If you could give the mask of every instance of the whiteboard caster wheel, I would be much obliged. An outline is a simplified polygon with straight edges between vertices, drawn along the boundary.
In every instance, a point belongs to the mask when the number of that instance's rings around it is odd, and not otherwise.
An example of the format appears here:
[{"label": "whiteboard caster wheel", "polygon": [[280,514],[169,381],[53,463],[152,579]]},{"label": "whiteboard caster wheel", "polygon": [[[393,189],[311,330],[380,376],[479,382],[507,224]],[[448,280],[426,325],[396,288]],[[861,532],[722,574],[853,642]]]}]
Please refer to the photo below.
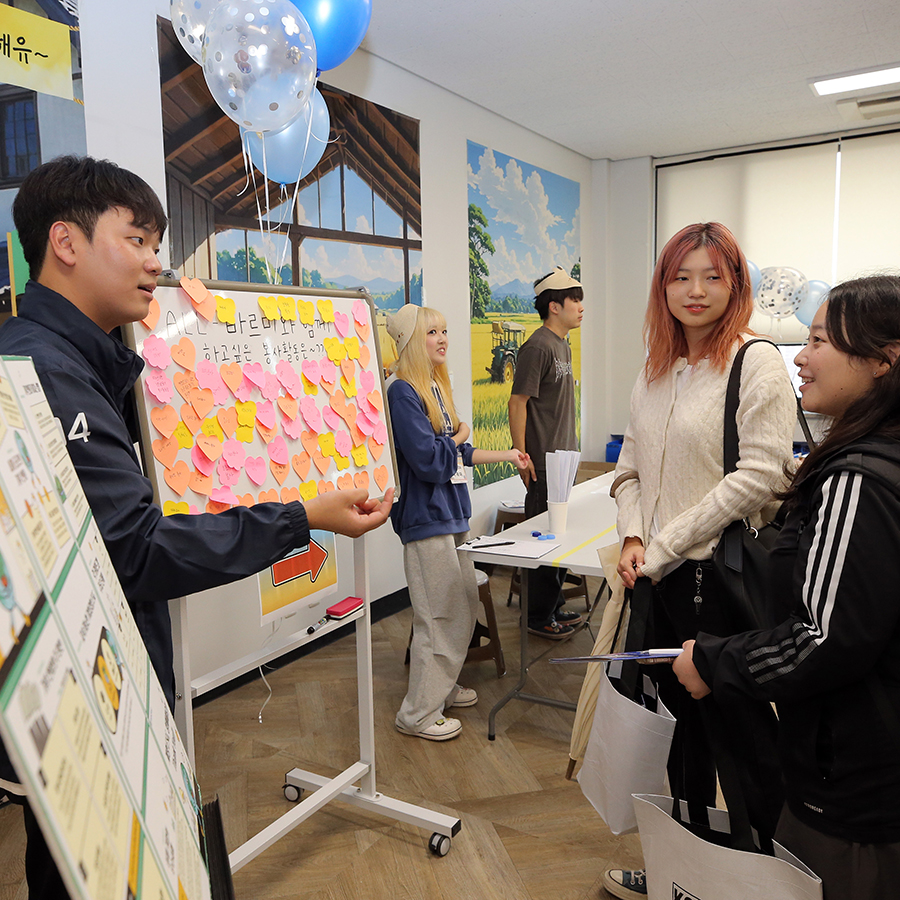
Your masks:
[{"label": "whiteboard caster wheel", "polygon": [[451,847],[451,839],[447,836],[437,833],[433,833],[429,841],[429,848],[431,852],[437,856],[442,857],[446,856],[449,852]]},{"label": "whiteboard caster wheel", "polygon": [[293,803],[297,802],[302,798],[303,790],[291,784],[283,784],[283,791],[285,799]]}]

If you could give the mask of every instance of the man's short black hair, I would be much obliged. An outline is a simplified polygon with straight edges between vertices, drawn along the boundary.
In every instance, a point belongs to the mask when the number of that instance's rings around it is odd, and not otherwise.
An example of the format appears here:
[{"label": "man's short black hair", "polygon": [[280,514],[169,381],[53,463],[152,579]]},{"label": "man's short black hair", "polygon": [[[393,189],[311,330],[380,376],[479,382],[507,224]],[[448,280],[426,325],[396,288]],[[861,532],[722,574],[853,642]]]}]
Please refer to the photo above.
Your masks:
[{"label": "man's short black hair", "polygon": [[133,214],[135,226],[155,231],[162,237],[168,224],[165,212],[154,190],[140,177],[108,160],[99,160],[91,157],[61,156],[36,168],[25,177],[13,202],[13,218],[32,279],[38,279],[44,262],[51,225],[57,221],[73,222],[91,241],[98,218],[113,207],[125,208]]},{"label": "man's short black hair", "polygon": [[551,289],[542,291],[535,299],[534,306],[539,315],[542,320],[546,320],[549,316],[549,306],[551,302],[556,302],[562,307],[568,297],[576,301],[583,301],[584,295],[583,288],[579,286],[555,290]]}]

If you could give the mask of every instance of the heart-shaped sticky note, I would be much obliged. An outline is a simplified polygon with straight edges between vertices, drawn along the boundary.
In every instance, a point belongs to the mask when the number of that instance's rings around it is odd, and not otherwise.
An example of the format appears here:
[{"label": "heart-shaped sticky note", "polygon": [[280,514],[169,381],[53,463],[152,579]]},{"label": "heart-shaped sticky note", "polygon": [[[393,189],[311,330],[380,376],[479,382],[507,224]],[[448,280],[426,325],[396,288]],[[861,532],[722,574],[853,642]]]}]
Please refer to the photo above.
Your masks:
[{"label": "heart-shaped sticky note", "polygon": [[165,370],[171,360],[171,356],[169,348],[165,341],[155,334],[150,334],[144,339],[141,354],[149,365],[160,370]]},{"label": "heart-shaped sticky note", "polygon": [[340,380],[340,387],[347,397],[355,397],[357,393],[355,379],[351,379],[348,381],[342,373]]},{"label": "heart-shaped sticky note", "polygon": [[324,475],[328,469],[331,462],[330,458],[324,455],[320,449],[316,447],[311,455],[313,463],[322,475]]},{"label": "heart-shaped sticky note", "polygon": [[212,321],[216,311],[216,303],[215,299],[202,282],[196,278],[182,277],[180,285],[190,298],[196,312],[208,321]]},{"label": "heart-shaped sticky note", "polygon": [[204,420],[214,407],[215,399],[212,390],[208,389],[201,389],[199,388],[191,394],[190,402],[198,416]]},{"label": "heart-shaped sticky note", "polygon": [[202,422],[201,418],[199,417],[191,404],[186,403],[181,406],[181,420],[193,436],[200,430]]},{"label": "heart-shaped sticky note", "polygon": [[319,494],[323,494],[335,490],[335,485],[331,481],[327,481],[319,480],[318,485],[317,484]]},{"label": "heart-shaped sticky note", "polygon": [[256,413],[256,419],[258,423],[262,424],[266,429],[273,429],[276,423],[276,418],[274,406],[270,401],[264,401],[257,404]]},{"label": "heart-shaped sticky note", "polygon": [[157,370],[152,370],[147,374],[145,382],[148,392],[160,403],[167,403],[172,399],[173,393],[172,384],[166,376],[164,372]]},{"label": "heart-shaped sticky note", "polygon": [[270,460],[269,467],[274,477],[279,485],[283,485],[284,482],[290,470],[289,466],[275,462],[274,460]]},{"label": "heart-shaped sticky note", "polygon": [[193,371],[195,367],[196,353],[196,349],[193,343],[189,338],[185,336],[180,339],[175,345],[171,347],[171,359],[186,370]]},{"label": "heart-shaped sticky note", "polygon": [[334,322],[334,315],[333,304],[330,299],[319,299],[317,302],[317,306],[321,323],[327,323]]},{"label": "heart-shaped sticky note", "polygon": [[158,302],[155,298],[151,298],[147,314],[141,321],[144,326],[150,331],[154,329],[159,319],[160,313],[160,307]]},{"label": "heart-shaped sticky note", "polygon": [[171,437],[179,421],[178,416],[174,409],[168,405],[151,408],[150,417],[152,423],[160,434],[167,438]]},{"label": "heart-shaped sticky note", "polygon": [[[311,481],[300,483],[298,490],[303,501],[308,501],[314,498],[320,492],[314,480],[309,480]],[[323,482],[319,482],[321,485]]]},{"label": "heart-shaped sticky note", "polygon": [[296,502],[300,501],[301,497],[298,487],[285,488],[283,487],[280,495],[282,504],[286,504],[290,502]]},{"label": "heart-shaped sticky note", "polygon": [[216,417],[223,432],[226,436],[230,437],[234,434],[238,424],[238,419],[236,409],[232,406],[218,409],[216,413]]},{"label": "heart-shaped sticky note", "polygon": [[220,374],[223,380],[230,390],[235,393],[243,380],[243,372],[239,363],[234,363],[230,364],[222,364],[219,369]]},{"label": "heart-shaped sticky note", "polygon": [[353,477],[348,473],[337,477],[337,490],[349,490],[353,489]]},{"label": "heart-shaped sticky note", "polygon": [[333,363],[337,363],[342,359],[346,357],[346,349],[340,338],[325,337],[323,341],[323,345],[327,356]]},{"label": "heart-shaped sticky note", "polygon": [[191,402],[193,393],[200,390],[195,374],[192,372],[176,372],[173,376],[173,381],[175,388],[184,400],[189,403]]},{"label": "heart-shaped sticky note", "polygon": [[[215,469],[215,460],[207,456],[196,444],[191,451],[191,460],[198,471],[207,476],[211,476]],[[202,436],[209,440],[211,439],[207,436]]]},{"label": "heart-shaped sticky note", "polygon": [[388,469],[384,464],[375,468],[373,475],[376,483],[382,491],[384,491],[388,482]]},{"label": "heart-shaped sticky note", "polygon": [[309,381],[305,375],[301,375],[301,381],[304,394],[313,396],[318,394],[318,386]]},{"label": "heart-shaped sticky note", "polygon": [[195,449],[199,449],[205,457],[211,461],[217,460],[221,455],[223,447],[222,442],[216,437],[202,433],[196,436]]},{"label": "heart-shaped sticky note", "polygon": [[231,489],[227,487],[220,487],[212,491],[209,498],[214,502],[228,505],[230,507],[239,505],[239,501]]},{"label": "heart-shaped sticky note", "polygon": [[371,355],[368,345],[364,344],[360,347],[360,352],[359,361],[360,367],[364,369],[368,367]]},{"label": "heart-shaped sticky note", "polygon": [[376,425],[372,435],[375,441],[383,445],[387,442],[387,430],[384,422],[380,421]]},{"label": "heart-shaped sticky note", "polygon": [[190,475],[190,470],[187,464],[182,460],[177,460],[172,468],[165,470],[164,479],[166,483],[179,497],[183,496],[188,486]]},{"label": "heart-shaped sticky note", "polygon": [[258,388],[263,386],[265,379],[265,373],[260,362],[246,363],[243,368],[243,373],[245,378]]},{"label": "heart-shaped sticky note", "polygon": [[298,316],[301,323],[307,325],[314,325],[315,311],[314,304],[310,301],[303,300],[302,298],[298,298],[297,303]]},{"label": "heart-shaped sticky note", "polygon": [[361,467],[366,467],[369,463],[368,455],[365,444],[353,448],[351,452],[353,460],[356,466]]},{"label": "heart-shaped sticky note", "polygon": [[277,299],[279,314],[282,319],[288,321],[295,321],[297,318],[297,309],[294,300],[290,297],[282,296],[278,296]]},{"label": "heart-shaped sticky note", "polygon": [[268,444],[275,438],[278,433],[277,427],[269,428],[257,420],[255,424],[256,429],[263,441]]},{"label": "heart-shaped sticky note", "polygon": [[377,461],[380,457],[384,449],[384,445],[377,442],[372,435],[368,440],[368,447],[374,460]]},{"label": "heart-shaped sticky note", "polygon": [[338,369],[334,362],[327,358],[323,358],[319,360],[319,367],[321,382],[335,385],[338,374]]},{"label": "heart-shaped sticky note", "polygon": [[189,486],[192,491],[200,495],[209,496],[213,487],[213,483],[211,475],[205,475],[199,471],[195,470],[191,475],[189,481]]},{"label": "heart-shaped sticky note", "polygon": [[277,400],[278,407],[284,416],[289,419],[293,419],[297,416],[299,405],[296,399],[286,396],[279,396]]},{"label": "heart-shaped sticky note", "polygon": [[321,375],[320,369],[318,361],[309,359],[304,359],[301,365],[302,374],[307,378],[310,383],[315,384],[319,382]]},{"label": "heart-shaped sticky note", "polygon": [[363,392],[367,394],[373,390],[375,386],[375,376],[373,372],[369,371],[362,371],[360,374],[359,379]]},{"label": "heart-shaped sticky note", "polygon": [[365,471],[361,471],[354,474],[353,478],[355,487],[368,491],[370,482],[369,472]]},{"label": "heart-shaped sticky note", "polygon": [[232,298],[219,295],[215,295],[216,311],[216,317],[220,323],[231,324],[235,324],[235,302]]},{"label": "heart-shaped sticky note", "polygon": [[252,494],[250,493],[244,493],[246,494],[238,495],[238,498],[241,506],[247,507],[249,508],[254,506],[256,502]]},{"label": "heart-shaped sticky note", "polygon": [[291,462],[293,468],[302,481],[305,479],[309,471],[311,460],[310,455],[305,451],[300,454],[292,455]]},{"label": "heart-shaped sticky note", "polygon": [[278,321],[280,318],[277,299],[273,296],[260,296],[258,299],[258,304],[265,318],[269,321]]},{"label": "heart-shaped sticky note", "polygon": [[364,342],[368,341],[370,334],[370,324],[368,323],[362,324],[358,322],[354,322],[355,329],[360,339]]},{"label": "heart-shaped sticky note", "polygon": [[185,449],[190,449],[193,445],[193,435],[184,422],[179,422],[173,433],[172,438],[176,440],[180,448]]},{"label": "heart-shaped sticky note", "polygon": [[168,438],[164,437],[152,441],[152,451],[157,460],[167,469],[172,468],[179,449],[179,444],[173,437]]},{"label": "heart-shaped sticky note", "polygon": [[190,507],[188,503],[183,501],[179,502],[169,500],[164,502],[163,507],[163,515],[167,517],[176,514],[189,514],[190,510]]},{"label": "heart-shaped sticky note", "polygon": [[280,391],[280,384],[276,376],[272,372],[266,371],[264,377],[264,382],[260,389],[262,395],[266,400],[275,401],[279,395]]},{"label": "heart-shaped sticky note", "polygon": [[352,306],[352,312],[355,323],[364,324],[369,321],[368,307],[364,300],[360,299],[355,300]]},{"label": "heart-shaped sticky note", "polygon": [[266,463],[264,457],[248,457],[245,459],[244,468],[248,476],[253,483],[258,486],[262,484],[266,478]]},{"label": "heart-shaped sticky note", "polygon": [[221,442],[225,442],[225,436],[217,417],[209,417],[203,420],[200,431],[205,435],[212,436]]},{"label": "heart-shaped sticky note", "polygon": [[202,359],[197,364],[195,368],[195,374],[197,378],[198,384],[201,389],[210,389],[213,393],[217,405],[222,405],[228,401],[229,397],[228,390],[217,368],[210,360]]},{"label": "heart-shaped sticky note", "polygon": [[352,443],[354,447],[361,445],[365,442],[366,438],[359,429],[358,425],[354,422],[352,425],[348,426],[350,431]]},{"label": "heart-shaped sticky note", "polygon": [[339,311],[335,311],[334,318],[335,329],[342,338],[346,337],[350,328],[350,323],[349,316]]},{"label": "heart-shaped sticky note", "polygon": [[329,406],[322,407],[322,417],[327,427],[332,431],[334,431],[338,429],[342,422],[341,417]]},{"label": "heart-shaped sticky note", "polygon": [[278,492],[274,489],[269,489],[271,490],[264,491],[259,494],[259,503],[272,502],[279,502]]},{"label": "heart-shaped sticky note", "polygon": [[362,412],[360,412],[355,421],[356,426],[364,435],[368,436],[372,434],[374,430],[374,424],[368,416]]},{"label": "heart-shaped sticky note", "polygon": [[318,434],[310,431],[303,431],[301,435],[301,442],[306,452],[312,455],[313,451],[318,447]]},{"label": "heart-shaped sticky note", "polygon": [[367,394],[366,400],[378,411],[383,411],[383,398],[380,392],[373,390]]},{"label": "heart-shaped sticky note", "polygon": [[295,398],[299,398],[301,392],[300,381],[299,377],[291,364],[285,360],[280,360],[276,365],[276,376],[281,385],[289,395]]},{"label": "heart-shaped sticky note", "polygon": [[280,435],[273,438],[273,440],[269,443],[267,448],[270,459],[275,462],[282,465],[287,466],[289,459],[289,454],[287,446],[283,438]]},{"label": "heart-shaped sticky note", "polygon": [[340,368],[344,378],[348,383],[353,379],[355,371],[355,364],[352,359],[345,359],[340,361]]}]

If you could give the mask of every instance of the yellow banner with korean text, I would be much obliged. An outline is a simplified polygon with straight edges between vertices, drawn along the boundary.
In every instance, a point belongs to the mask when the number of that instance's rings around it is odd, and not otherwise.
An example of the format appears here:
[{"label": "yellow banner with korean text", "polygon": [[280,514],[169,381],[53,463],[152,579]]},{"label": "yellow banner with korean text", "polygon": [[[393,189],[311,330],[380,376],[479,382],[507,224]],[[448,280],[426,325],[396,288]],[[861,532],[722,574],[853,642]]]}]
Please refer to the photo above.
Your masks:
[{"label": "yellow banner with korean text", "polygon": [[70,31],[69,26],[3,4],[0,8],[0,81],[70,100],[74,99],[72,85]]}]

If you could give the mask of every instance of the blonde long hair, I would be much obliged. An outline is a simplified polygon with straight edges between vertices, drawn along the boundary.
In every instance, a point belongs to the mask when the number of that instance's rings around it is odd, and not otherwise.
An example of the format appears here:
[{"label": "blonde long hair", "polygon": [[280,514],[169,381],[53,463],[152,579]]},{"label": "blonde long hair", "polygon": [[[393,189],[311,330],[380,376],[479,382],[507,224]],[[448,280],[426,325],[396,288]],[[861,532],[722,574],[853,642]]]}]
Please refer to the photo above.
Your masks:
[{"label": "blonde long hair", "polygon": [[442,434],[445,427],[444,415],[432,389],[432,383],[436,384],[454,432],[458,430],[460,422],[454,406],[451,387],[446,364],[433,366],[426,353],[425,341],[427,332],[433,328],[444,329],[446,325],[445,317],[438,311],[430,307],[420,307],[414,331],[393,367],[396,376],[410,384],[423,401],[427,415],[436,434]]}]

